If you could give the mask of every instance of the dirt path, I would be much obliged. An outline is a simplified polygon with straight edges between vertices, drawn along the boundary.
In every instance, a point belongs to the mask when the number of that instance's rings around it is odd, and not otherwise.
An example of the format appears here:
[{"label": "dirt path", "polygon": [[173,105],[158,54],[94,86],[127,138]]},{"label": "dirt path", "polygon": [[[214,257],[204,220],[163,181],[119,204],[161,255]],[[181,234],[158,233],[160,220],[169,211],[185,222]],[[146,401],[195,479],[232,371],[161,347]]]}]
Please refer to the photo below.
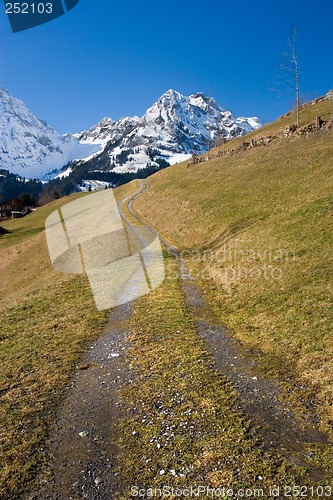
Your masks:
[{"label": "dirt path", "polygon": [[[117,431],[115,423],[126,409],[122,409],[119,400],[119,393],[124,385],[130,383],[132,376],[126,360],[127,338],[129,334],[128,325],[133,309],[133,302],[112,308],[103,336],[91,345],[88,352],[79,365],[58,415],[55,427],[51,434],[46,447],[47,463],[44,470],[39,473],[40,489],[22,496],[22,499],[47,499],[68,500],[81,498],[111,500],[115,491],[120,490],[115,469],[118,451],[116,444]],[[127,231],[139,239],[142,247],[148,245],[147,234],[140,234],[128,220],[122,210],[124,203],[131,205],[136,197],[147,189],[148,185],[139,180],[139,189],[121,201],[118,206]]]},{"label": "dirt path", "polygon": [[114,472],[117,454],[115,420],[122,414],[118,395],[124,384],[130,383],[131,375],[126,362],[125,353],[127,346],[126,338],[128,333],[126,322],[132,312],[132,304],[128,303],[113,309],[106,327],[104,335],[97,341],[93,343],[78,368],[60,411],[56,426],[51,435],[47,449],[47,454],[50,460],[48,474],[41,474],[41,486],[39,490],[23,497],[31,499],[52,499],[67,500],[80,498],[110,500],[117,486],[117,477]]},{"label": "dirt path", "polygon": [[[84,498],[110,500],[121,487],[114,471],[119,451],[116,445],[117,432],[115,423],[126,409],[119,406],[119,392],[124,384],[128,384],[133,376],[126,362],[127,339],[129,332],[127,323],[132,314],[133,303],[112,309],[104,335],[92,345],[77,371],[60,411],[56,426],[51,435],[47,450],[51,472],[46,475],[41,472],[41,486],[39,490],[23,497],[27,499],[51,499],[66,500]],[[310,481],[319,481],[323,471],[310,465],[305,447],[305,443],[326,443],[326,438],[316,431],[315,414],[301,422],[297,419],[289,404],[281,402],[281,390],[278,384],[264,379],[258,372],[255,364],[229,336],[225,328],[218,324],[205,301],[202,294],[189,274],[186,264],[179,256],[176,249],[165,240],[161,238],[168,251],[179,261],[185,299],[196,321],[198,334],[203,337],[218,370],[228,377],[239,393],[239,409],[253,424],[253,432],[260,446],[272,453],[278,452],[294,464],[308,467]],[[140,180],[138,190],[118,204],[120,211],[126,202],[129,211],[144,228],[155,235],[155,231],[144,223],[132,208],[134,200],[149,188],[147,181]],[[123,218],[132,231],[137,232],[122,212]]]}]

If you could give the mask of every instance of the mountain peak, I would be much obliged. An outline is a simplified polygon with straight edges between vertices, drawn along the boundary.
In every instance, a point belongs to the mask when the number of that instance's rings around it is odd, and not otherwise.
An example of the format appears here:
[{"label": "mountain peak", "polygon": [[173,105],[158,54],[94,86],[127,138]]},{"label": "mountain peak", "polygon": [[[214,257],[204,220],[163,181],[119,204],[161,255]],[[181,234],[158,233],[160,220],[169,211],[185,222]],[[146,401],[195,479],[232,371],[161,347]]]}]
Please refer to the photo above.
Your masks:
[{"label": "mountain peak", "polygon": [[169,89],[168,91],[163,94],[151,108],[155,106],[161,107],[159,106],[168,107],[174,105],[183,101],[184,100],[184,96],[179,92],[172,89]]},{"label": "mountain peak", "polygon": [[169,89],[151,106],[141,118],[124,118],[103,127],[98,124],[87,132],[78,136],[81,141],[104,144],[105,148],[99,161],[97,157],[91,163],[95,173],[99,165],[103,165],[103,169],[119,173],[132,172],[147,168],[158,168],[187,159],[193,154],[202,154],[218,140],[222,137],[228,139],[241,135],[260,126],[260,122],[256,118],[236,120],[230,112],[220,107],[216,101],[202,92],[197,92],[187,97],[173,89]]},{"label": "mountain peak", "polygon": [[151,168],[156,169],[187,159],[193,154],[203,154],[220,138],[231,139],[259,127],[261,122],[256,118],[234,118],[231,112],[221,108],[213,98],[199,92],[186,96],[173,89],[166,91],[146,112],[142,117],[124,117],[117,121],[105,117],[88,130],[72,135],[61,136],[45,122],[36,118],[22,102],[12,97],[6,89],[0,88],[0,114],[2,118],[0,124],[0,164],[11,171],[27,177],[42,177],[51,171],[59,169],[75,158],[80,160],[79,165],[86,164],[95,171],[111,171],[119,173],[136,172],[141,169]]},{"label": "mountain peak", "polygon": [[175,98],[183,97],[183,95],[179,92],[173,89],[170,89],[164,93],[160,98],[160,99],[164,97],[168,97],[172,98],[177,97]]},{"label": "mountain peak", "polygon": [[61,168],[67,163],[75,158],[84,158],[100,148],[83,146],[70,133],[63,136],[57,132],[43,120],[36,118],[22,101],[12,96],[7,89],[0,87],[0,136],[1,140],[0,151],[0,161],[1,167],[7,169],[11,172],[29,178],[43,178],[50,172]]},{"label": "mountain peak", "polygon": [[114,120],[109,117],[105,116],[107,117],[102,118],[99,123],[99,124],[103,126],[106,125],[112,124]]}]

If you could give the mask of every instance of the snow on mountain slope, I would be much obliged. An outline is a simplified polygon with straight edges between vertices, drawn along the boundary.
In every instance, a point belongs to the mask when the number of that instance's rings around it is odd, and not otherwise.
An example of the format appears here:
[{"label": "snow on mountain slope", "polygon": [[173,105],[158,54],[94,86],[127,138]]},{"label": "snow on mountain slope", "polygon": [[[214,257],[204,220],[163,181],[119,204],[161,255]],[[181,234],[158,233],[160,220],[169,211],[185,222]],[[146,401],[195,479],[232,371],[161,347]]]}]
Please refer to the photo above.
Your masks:
[{"label": "snow on mountain slope", "polygon": [[83,131],[73,135],[77,138],[80,138],[81,143],[89,143],[104,144],[110,140],[109,136],[109,132],[115,122],[109,117],[105,117],[98,123],[92,127],[87,131]]},{"label": "snow on mountain slope", "polygon": [[27,178],[36,178],[41,179],[46,177],[52,172],[60,169],[74,159],[82,159],[101,149],[99,145],[87,144],[83,145],[79,143],[78,139],[69,134],[63,136],[59,134],[44,121],[36,118],[22,101],[12,97],[6,89],[0,87],[0,167]]},{"label": "snow on mountain slope", "polygon": [[96,143],[103,144],[104,150],[102,154],[103,162],[99,161],[99,153],[88,160],[91,170],[99,170],[103,163],[103,171],[124,172],[136,172],[140,169],[163,166],[185,160],[193,154],[202,154],[215,145],[218,140],[223,139],[227,140],[243,134],[262,126],[258,118],[239,118],[235,119],[231,112],[221,108],[213,98],[207,96],[200,92],[189,96],[185,96],[175,90],[169,90],[158,99],[146,112],[142,118],[124,118],[118,121],[114,121],[109,118],[105,118],[88,131],[76,135],[82,143]]},{"label": "snow on mountain slope", "polygon": [[85,165],[85,173],[95,172],[135,173],[139,170],[149,168],[153,171],[160,168],[185,160],[193,154],[203,154],[222,138],[227,140],[246,133],[261,126],[258,118],[234,118],[231,112],[220,107],[214,99],[200,92],[187,97],[174,90],[167,91],[146,112],[142,117],[126,117],[116,121],[107,117],[88,130],[74,135],[60,135],[44,121],[37,118],[32,114],[23,102],[12,97],[6,89],[0,87],[0,167],[27,178],[66,178],[78,167]]},{"label": "snow on mountain slope", "polygon": [[247,118],[243,117],[240,117],[236,119],[236,124],[240,126],[245,132],[246,133],[248,133],[261,127],[262,125],[258,118],[254,117]]}]

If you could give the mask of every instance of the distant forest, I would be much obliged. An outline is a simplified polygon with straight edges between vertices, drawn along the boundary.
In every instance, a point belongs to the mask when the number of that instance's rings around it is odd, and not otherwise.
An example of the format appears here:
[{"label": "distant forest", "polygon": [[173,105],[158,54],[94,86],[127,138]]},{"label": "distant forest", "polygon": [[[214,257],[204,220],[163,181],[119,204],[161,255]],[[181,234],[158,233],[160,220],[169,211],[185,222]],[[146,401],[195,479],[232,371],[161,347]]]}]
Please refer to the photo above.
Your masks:
[{"label": "distant forest", "polygon": [[43,183],[39,181],[35,180],[27,180],[24,178],[14,174],[9,173],[8,170],[0,169],[0,203],[4,203],[3,202],[13,198],[17,198],[21,195],[30,195],[31,202],[32,205],[37,203],[38,200],[43,189]]},{"label": "distant forest", "polygon": [[[55,179],[44,183],[38,180],[29,180],[15,174],[10,173],[4,169],[0,169],[0,203],[13,198],[24,197],[30,200],[30,206],[42,205],[60,197],[65,196],[78,191],[81,185],[83,180],[99,180],[109,183],[110,188],[117,187],[130,181],[137,178],[145,178],[163,168],[166,168],[169,164],[161,161],[159,167],[148,164],[146,168],[137,172],[120,173],[116,173],[112,171],[97,171],[92,169],[92,165],[86,164],[71,164],[74,168],[72,172],[66,177],[62,179]],[[64,171],[69,165],[63,168]]]},{"label": "distant forest", "polygon": [[[102,171],[102,165],[96,165],[96,162],[91,162],[79,163],[72,162],[73,171],[66,177],[62,179],[55,179],[49,182],[45,185],[44,190],[49,193],[58,192],[61,197],[72,193],[78,190],[78,186],[82,185],[82,180],[99,180],[109,183],[110,187],[117,187],[138,178],[145,178],[160,170],[169,166],[169,164],[162,160],[158,166],[147,164],[146,168],[136,172],[118,173],[111,170],[107,171]],[[63,168],[64,171],[69,165]]]}]

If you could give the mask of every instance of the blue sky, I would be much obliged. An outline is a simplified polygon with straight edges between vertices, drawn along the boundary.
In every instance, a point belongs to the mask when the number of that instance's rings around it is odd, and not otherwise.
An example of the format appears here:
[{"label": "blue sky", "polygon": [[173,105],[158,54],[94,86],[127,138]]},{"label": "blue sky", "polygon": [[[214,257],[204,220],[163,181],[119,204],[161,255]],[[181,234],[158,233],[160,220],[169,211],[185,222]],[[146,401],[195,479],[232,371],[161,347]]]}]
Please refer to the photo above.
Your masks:
[{"label": "blue sky", "polygon": [[65,16],[31,30],[12,34],[4,10],[4,4],[0,2],[0,86],[6,87],[14,96],[22,99],[37,116],[44,119],[60,132],[74,132],[88,128],[105,116],[117,119],[123,116],[142,115],[167,89],[172,88],[186,95],[200,90],[215,98],[221,106],[231,110],[235,116],[258,116],[264,123],[273,120],[288,110],[293,105],[289,99],[280,101],[268,88],[274,79],[275,67],[284,51],[291,28],[296,24],[300,33],[298,47],[301,70],[302,91],[308,99],[324,94],[333,87],[332,36],[333,0],[320,0],[316,2],[305,0],[280,1],[275,3],[265,0],[229,2],[219,0],[145,0],[116,1],[108,0],[80,0],[79,4]]}]

